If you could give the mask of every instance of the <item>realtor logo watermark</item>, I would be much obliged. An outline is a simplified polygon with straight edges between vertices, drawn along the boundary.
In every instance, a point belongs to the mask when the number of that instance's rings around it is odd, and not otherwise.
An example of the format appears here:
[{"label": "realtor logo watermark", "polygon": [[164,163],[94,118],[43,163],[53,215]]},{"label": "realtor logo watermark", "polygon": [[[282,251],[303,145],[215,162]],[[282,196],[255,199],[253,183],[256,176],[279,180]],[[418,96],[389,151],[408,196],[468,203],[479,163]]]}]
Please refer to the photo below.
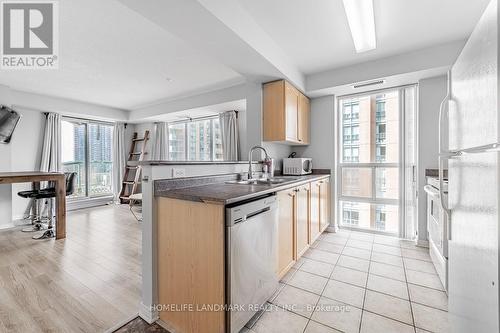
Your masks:
[{"label": "realtor logo watermark", "polygon": [[0,1],[1,35],[1,58],[0,67],[3,69],[57,69],[59,60],[58,47],[58,1],[22,1],[4,0]]}]

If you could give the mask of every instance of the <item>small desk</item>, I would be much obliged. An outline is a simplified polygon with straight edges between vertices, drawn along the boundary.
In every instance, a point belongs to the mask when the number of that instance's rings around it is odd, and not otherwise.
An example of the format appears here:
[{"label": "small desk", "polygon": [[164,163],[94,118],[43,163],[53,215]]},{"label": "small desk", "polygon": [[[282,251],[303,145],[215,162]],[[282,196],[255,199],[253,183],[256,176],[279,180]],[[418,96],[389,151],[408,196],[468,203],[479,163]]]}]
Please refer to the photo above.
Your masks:
[{"label": "small desk", "polygon": [[33,183],[35,188],[39,188],[39,183],[43,181],[54,181],[56,189],[56,239],[62,239],[66,237],[66,182],[64,173],[54,172],[47,172],[30,171],[26,172],[0,172],[0,184],[25,183]]}]

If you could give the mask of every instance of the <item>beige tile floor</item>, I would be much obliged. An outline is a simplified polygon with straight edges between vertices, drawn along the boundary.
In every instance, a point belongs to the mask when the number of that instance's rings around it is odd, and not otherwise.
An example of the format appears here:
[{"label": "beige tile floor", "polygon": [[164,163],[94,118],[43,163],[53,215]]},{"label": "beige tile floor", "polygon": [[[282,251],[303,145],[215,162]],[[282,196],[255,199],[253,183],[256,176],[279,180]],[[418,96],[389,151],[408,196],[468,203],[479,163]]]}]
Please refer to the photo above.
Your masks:
[{"label": "beige tile floor", "polygon": [[325,233],[319,238],[281,281],[280,289],[269,301],[269,310],[264,313],[251,329],[245,329],[250,333],[293,333],[372,332],[376,333],[433,332],[449,332],[447,305],[448,301],[442,285],[432,264],[427,249],[417,247],[411,242],[392,237],[342,230],[338,233]]}]

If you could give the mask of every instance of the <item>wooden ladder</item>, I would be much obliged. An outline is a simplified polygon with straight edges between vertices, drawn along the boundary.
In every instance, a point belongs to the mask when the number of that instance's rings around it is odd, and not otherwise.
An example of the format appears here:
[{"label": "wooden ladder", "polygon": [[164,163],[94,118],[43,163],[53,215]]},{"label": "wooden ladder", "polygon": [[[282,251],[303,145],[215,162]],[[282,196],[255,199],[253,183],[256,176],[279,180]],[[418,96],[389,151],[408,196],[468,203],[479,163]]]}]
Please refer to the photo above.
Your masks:
[{"label": "wooden ladder", "polygon": [[[133,135],[131,145],[129,153],[129,157],[126,165],[120,195],[120,203],[124,204],[129,202],[129,196],[135,194],[138,189],[138,187],[141,183],[141,167],[139,162],[143,161],[144,157],[147,153],[145,150],[147,142],[149,139],[149,130],[146,130],[143,138],[137,138],[137,131]],[[140,151],[136,151],[136,146],[138,142],[142,142],[142,147],[141,145]]]}]

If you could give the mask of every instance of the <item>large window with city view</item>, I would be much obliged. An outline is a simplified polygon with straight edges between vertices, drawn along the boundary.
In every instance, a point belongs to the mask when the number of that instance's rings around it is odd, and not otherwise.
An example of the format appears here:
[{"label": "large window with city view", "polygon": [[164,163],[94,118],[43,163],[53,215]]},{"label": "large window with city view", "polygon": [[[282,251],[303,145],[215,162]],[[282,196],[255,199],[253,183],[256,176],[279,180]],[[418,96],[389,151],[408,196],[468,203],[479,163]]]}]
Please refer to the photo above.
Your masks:
[{"label": "large window with city view", "polygon": [[112,195],[112,152],[113,126],[109,124],[68,118],[64,118],[61,123],[62,163],[64,172],[76,172],[76,188],[72,198],[85,198]]},{"label": "large window with city view", "polygon": [[219,161],[223,160],[222,140],[219,119],[217,116],[207,118],[170,123],[168,127],[168,131],[169,159],[176,161]]},{"label": "large window with city view", "polygon": [[341,225],[348,227],[375,230],[383,232],[397,234],[399,230],[400,221],[399,214],[400,192],[400,101],[399,90],[395,90],[358,96],[339,98],[339,130],[340,138],[339,157],[340,163],[339,182],[340,186],[339,201],[339,216]]}]

